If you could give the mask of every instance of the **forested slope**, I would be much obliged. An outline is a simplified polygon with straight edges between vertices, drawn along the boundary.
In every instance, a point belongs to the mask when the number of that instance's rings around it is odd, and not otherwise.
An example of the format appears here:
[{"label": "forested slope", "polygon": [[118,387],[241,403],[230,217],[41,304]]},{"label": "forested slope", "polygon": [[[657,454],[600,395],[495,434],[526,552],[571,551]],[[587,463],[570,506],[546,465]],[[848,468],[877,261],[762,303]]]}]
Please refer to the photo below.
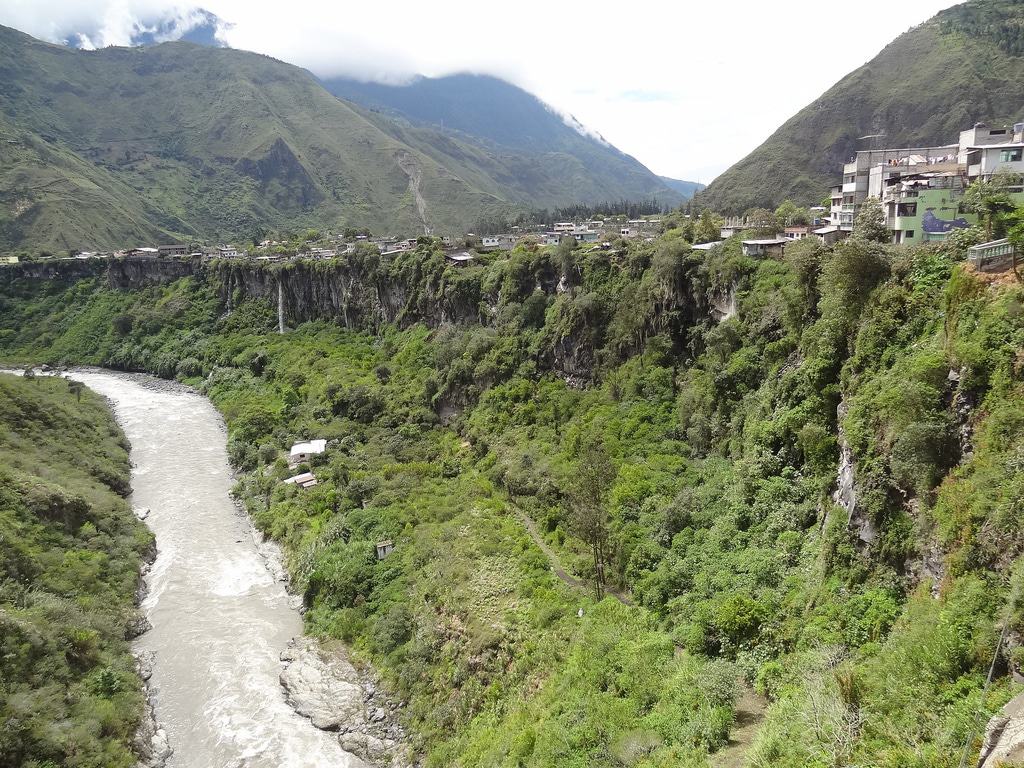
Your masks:
[{"label": "forested slope", "polygon": [[[1024,118],[1024,48],[1024,6],[1014,0],[972,0],[941,12],[928,21],[899,36],[868,63],[856,69],[781,126],[757,149],[728,169],[695,199],[700,205],[722,213],[739,214],[752,207],[775,207],[786,199],[816,205],[840,179],[843,165],[861,148],[954,144],[961,132],[981,120],[993,125],[1011,124]],[[873,145],[861,137],[883,134]]]},{"label": "forested slope", "polygon": [[23,379],[0,373],[0,764],[7,766],[74,766],[82,768],[130,768],[138,762],[131,743],[143,712],[144,698],[125,636],[138,619],[134,605],[142,555],[153,539],[125,501],[129,488],[128,446],[101,398],[60,378]]},{"label": "forested slope", "polygon": [[[226,415],[243,499],[259,525],[283,543],[295,585],[305,596],[309,631],[343,639],[378,666],[407,707],[408,723],[429,765],[703,766],[727,742],[740,677],[766,695],[771,707],[748,758],[756,766],[956,766],[965,743],[979,747],[978,725],[1011,695],[1022,621],[1009,586],[1024,539],[1020,526],[1024,489],[1024,291],[1012,275],[993,280],[963,265],[963,242],[911,250],[854,241],[826,249],[809,241],[790,246],[784,261],[745,259],[736,240],[709,252],[694,252],[674,229],[652,243],[618,243],[611,249],[519,249],[455,269],[428,245],[389,261],[365,254],[317,265],[214,266],[187,279],[114,292],[100,279],[39,281],[26,269],[0,272],[0,355],[9,359],[90,362],[175,375],[200,386]],[[607,581],[631,592],[635,608],[563,585],[511,512],[527,512],[575,573],[594,583],[596,549]],[[275,307],[256,290],[262,279],[310,282],[315,296],[353,299],[331,318],[328,303],[306,308],[314,319],[277,335]],[[313,490],[281,485],[290,441],[315,436],[329,439],[329,451],[311,464],[321,483]],[[993,686],[983,685],[1003,620],[1010,622]],[[358,308],[383,299],[398,302],[391,320]],[[393,554],[378,563],[373,544],[389,537]],[[351,293],[355,274],[378,292]]]}]

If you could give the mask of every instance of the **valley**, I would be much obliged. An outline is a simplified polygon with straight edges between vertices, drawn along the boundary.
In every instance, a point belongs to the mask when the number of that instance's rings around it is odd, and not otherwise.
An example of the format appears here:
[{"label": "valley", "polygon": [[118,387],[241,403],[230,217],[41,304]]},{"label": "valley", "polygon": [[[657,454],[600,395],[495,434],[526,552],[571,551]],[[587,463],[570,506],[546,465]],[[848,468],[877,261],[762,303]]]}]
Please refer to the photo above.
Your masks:
[{"label": "valley", "polygon": [[[466,268],[452,265],[434,243],[381,260],[367,256],[262,264],[251,262],[80,262],[72,272],[31,263],[3,269],[1,348],[7,361],[94,364],[179,378],[207,393],[229,424],[228,455],[241,477],[236,490],[259,529],[281,543],[291,582],[303,598],[308,633],[347,644],[358,661],[372,662],[403,707],[412,748],[431,764],[611,764],[628,750],[634,765],[687,761],[701,766],[729,742],[742,678],[770,702],[745,757],[754,765],[803,765],[817,750],[842,748],[871,762],[893,759],[894,742],[867,738],[899,713],[900,740],[941,759],[962,748],[961,711],[993,712],[1013,691],[1006,677],[979,694],[1005,603],[1003,547],[1015,547],[1014,482],[984,480],[1012,460],[1022,436],[1016,425],[1019,285],[976,276],[954,246],[932,246],[907,254],[855,240],[828,247],[810,241],[788,247],[783,260],[744,257],[738,237],[711,251],[690,251],[676,228],[649,243],[623,240],[612,251],[568,245],[490,253]],[[837,411],[853,458],[856,508],[850,513],[830,501],[838,470]],[[834,718],[857,717],[853,736],[793,729],[826,701]],[[326,452],[292,471],[282,458],[291,442],[314,437],[327,440]],[[582,590],[561,581],[512,510],[521,509]],[[594,486],[609,510],[597,529],[582,528]],[[628,590],[635,607],[594,597],[598,571],[608,592]],[[717,320],[710,297],[733,292],[736,316]],[[281,481],[308,468],[319,483],[310,489]],[[844,699],[844,675],[858,679],[857,700]],[[373,547],[387,539],[395,551],[378,561]],[[278,296],[288,330],[278,332]],[[860,526],[869,519],[875,535],[863,539]]]},{"label": "valley", "polygon": [[[1024,16],[1016,0],[844,9],[805,6],[602,9],[522,6],[500,18],[430,7],[241,4],[237,8],[87,0],[76,10],[0,3],[0,767],[42,768],[1010,768],[1024,761],[1024,84]],[[842,53],[822,35],[842,32]]]}]

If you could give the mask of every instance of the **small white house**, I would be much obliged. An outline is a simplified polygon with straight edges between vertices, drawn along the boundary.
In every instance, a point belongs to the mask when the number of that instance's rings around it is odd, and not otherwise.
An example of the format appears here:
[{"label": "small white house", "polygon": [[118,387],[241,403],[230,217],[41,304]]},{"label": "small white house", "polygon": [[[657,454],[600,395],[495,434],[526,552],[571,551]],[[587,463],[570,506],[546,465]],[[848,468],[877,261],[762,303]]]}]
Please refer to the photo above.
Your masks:
[{"label": "small white house", "polygon": [[308,488],[316,486],[318,482],[314,475],[310,472],[305,472],[288,478],[283,481],[284,484],[289,485],[297,485],[303,488]]},{"label": "small white house", "polygon": [[472,263],[474,260],[474,256],[467,252],[460,252],[446,255],[447,260],[456,266],[465,266]]},{"label": "small white house", "polygon": [[500,237],[496,236],[483,236],[481,239],[481,249],[484,250],[495,249],[500,247],[501,241]]},{"label": "small white house", "polygon": [[573,233],[575,226],[574,222],[569,222],[558,222],[553,225],[553,231],[557,233]]},{"label": "small white house", "polygon": [[296,443],[291,448],[289,455],[289,465],[294,466],[308,461],[312,456],[324,453],[326,449],[326,439],[315,439],[309,441]]},{"label": "small white house", "polygon": [[384,540],[376,543],[376,554],[378,560],[384,560],[394,549],[394,544],[392,540]]},{"label": "small white house", "polygon": [[217,248],[217,255],[221,258],[237,258],[240,254],[234,246],[226,246]]}]

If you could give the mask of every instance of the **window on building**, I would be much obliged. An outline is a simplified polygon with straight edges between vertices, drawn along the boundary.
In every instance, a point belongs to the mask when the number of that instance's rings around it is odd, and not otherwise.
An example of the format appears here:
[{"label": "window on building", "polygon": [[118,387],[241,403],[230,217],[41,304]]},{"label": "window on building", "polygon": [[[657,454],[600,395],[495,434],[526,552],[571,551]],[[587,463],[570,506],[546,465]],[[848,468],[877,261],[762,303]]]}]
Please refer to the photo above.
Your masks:
[{"label": "window on building", "polygon": [[1000,162],[1016,162],[1021,161],[1024,149],[1017,147],[1019,148],[1007,149],[1002,150],[1000,154]]},{"label": "window on building", "polygon": [[908,239],[914,238],[915,234],[915,230],[908,230],[906,233],[905,237]]}]

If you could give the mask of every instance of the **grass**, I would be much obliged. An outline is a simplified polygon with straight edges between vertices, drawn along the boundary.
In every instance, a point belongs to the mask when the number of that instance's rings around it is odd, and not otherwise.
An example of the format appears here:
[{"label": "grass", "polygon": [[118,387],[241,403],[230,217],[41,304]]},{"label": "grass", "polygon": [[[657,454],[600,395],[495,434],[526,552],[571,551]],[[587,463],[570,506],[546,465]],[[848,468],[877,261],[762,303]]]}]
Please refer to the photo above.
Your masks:
[{"label": "grass", "polygon": [[74,766],[78,768],[127,768],[137,763],[131,744],[143,707],[143,694],[125,636],[128,625],[135,615],[134,600],[142,554],[152,545],[152,537],[125,502],[129,474],[126,443],[102,400],[88,390],[74,395],[63,378],[37,378],[31,381],[5,374],[0,375],[0,652],[0,764],[30,766]]}]

